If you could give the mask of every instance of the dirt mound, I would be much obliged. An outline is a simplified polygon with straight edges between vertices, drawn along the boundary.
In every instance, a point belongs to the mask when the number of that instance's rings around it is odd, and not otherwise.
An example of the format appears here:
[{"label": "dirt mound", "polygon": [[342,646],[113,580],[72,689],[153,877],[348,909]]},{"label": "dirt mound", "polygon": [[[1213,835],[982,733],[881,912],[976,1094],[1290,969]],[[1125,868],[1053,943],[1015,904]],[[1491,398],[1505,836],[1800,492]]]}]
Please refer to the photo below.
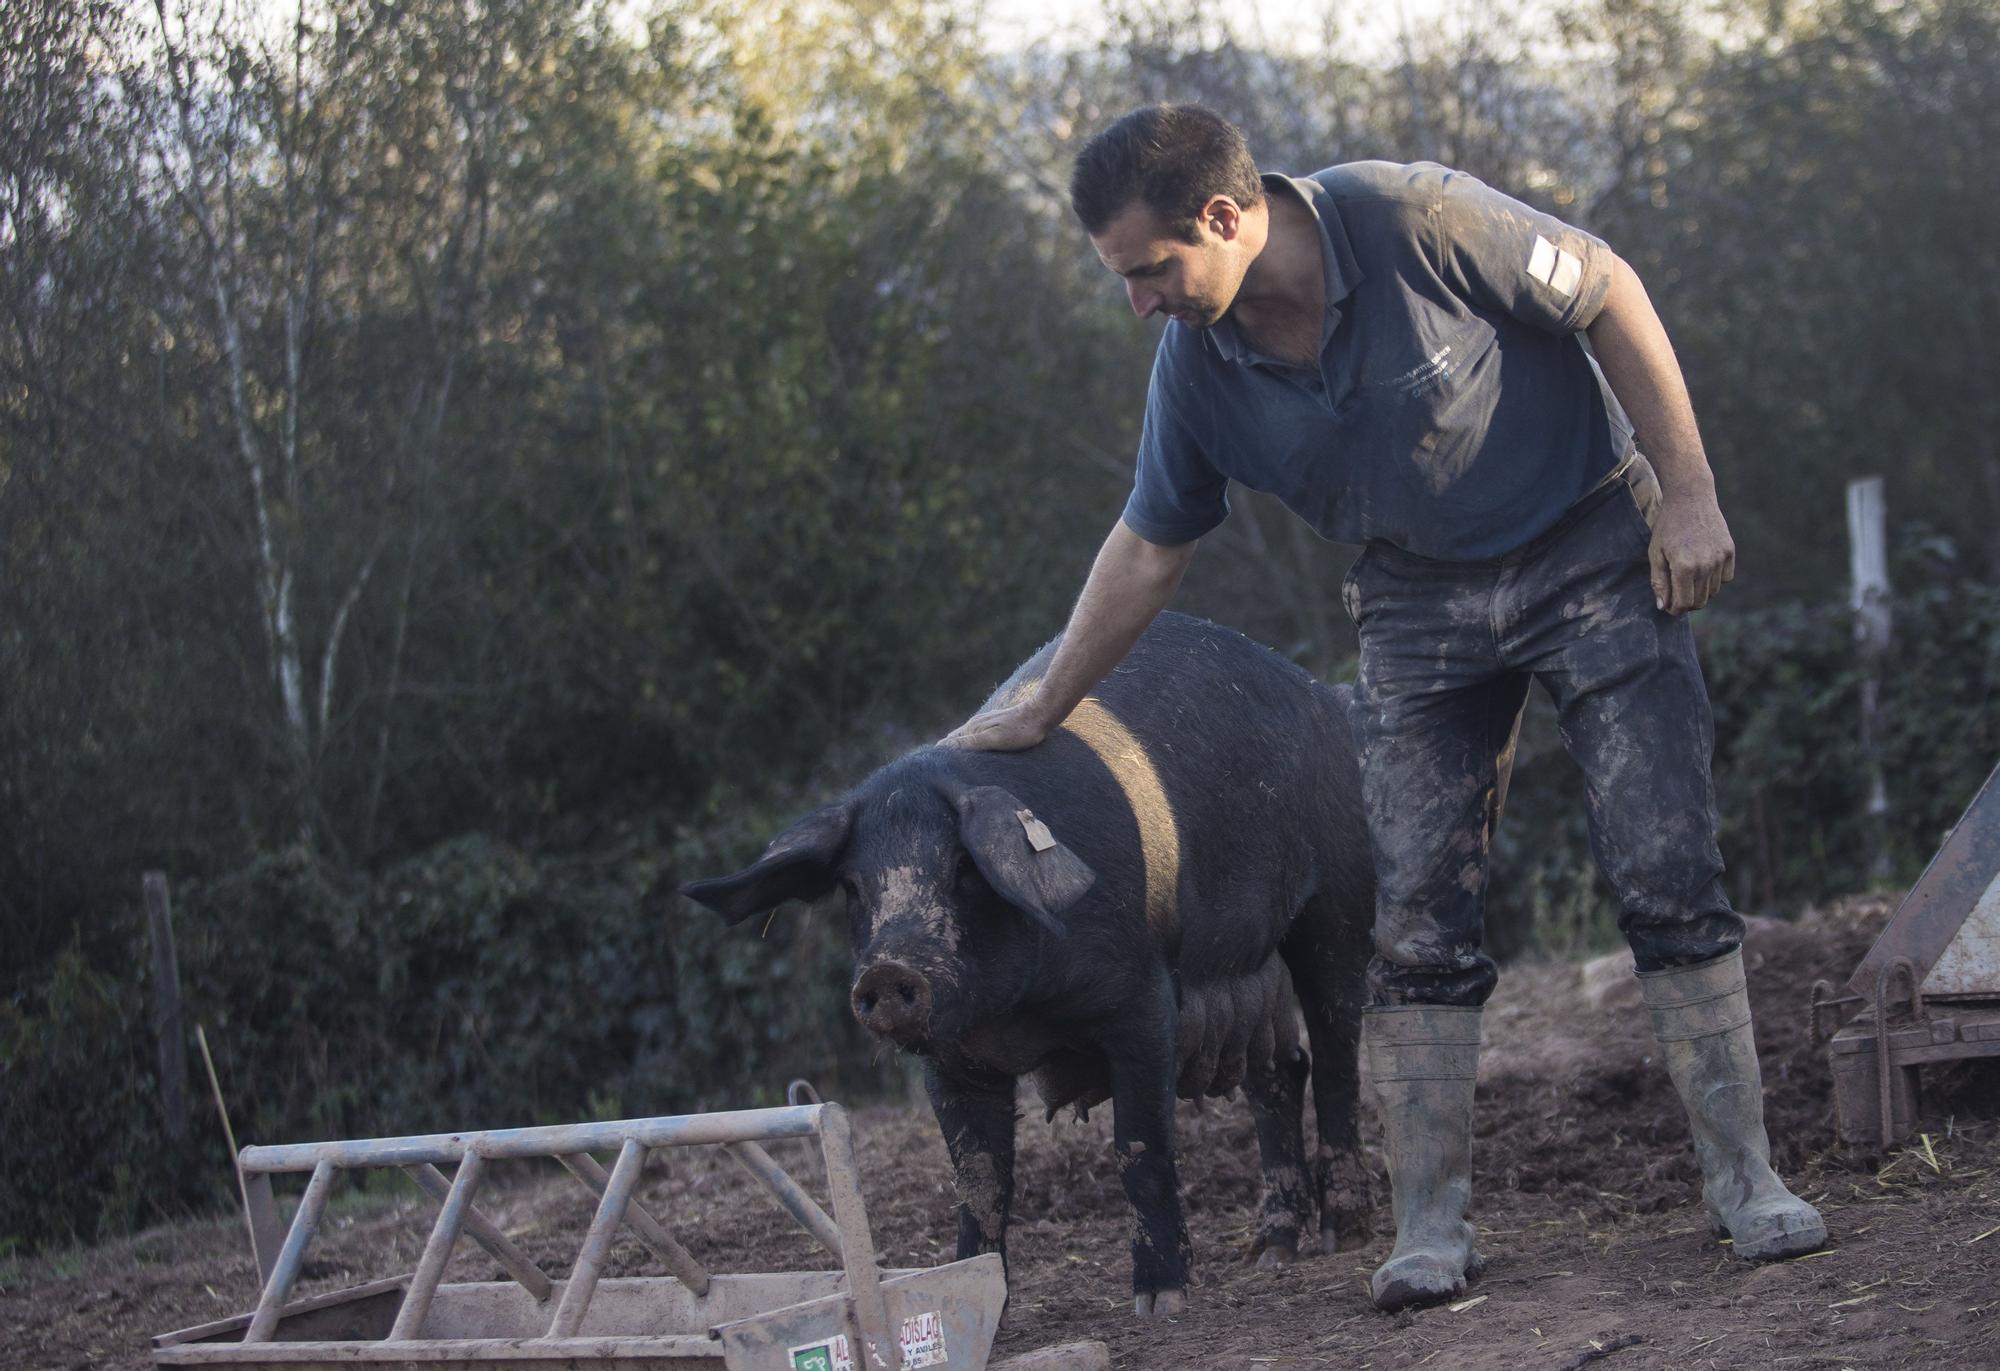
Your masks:
[{"label": "dirt mound", "polygon": [[[1367,1304],[1366,1277],[1390,1246],[1386,1183],[1378,1185],[1377,1238],[1367,1247],[1264,1273],[1248,1264],[1259,1186],[1252,1121],[1242,1104],[1184,1105],[1178,1118],[1184,1183],[1198,1266],[1188,1315],[1140,1323],[1129,1314],[1129,1216],[1111,1157],[1108,1109],[1081,1123],[1029,1111],[1021,1126],[1009,1313],[1000,1338],[1002,1353],[1084,1337],[1108,1340],[1121,1367],[1557,1368],[1604,1348],[1604,1371],[1659,1367],[2000,1367],[2000,1109],[1992,1072],[1933,1073],[1926,1101],[1940,1113],[1927,1145],[1861,1165],[1834,1144],[1827,1064],[1808,1039],[1806,1003],[1814,979],[1843,980],[1878,930],[1892,902],[1858,898],[1809,912],[1795,923],[1756,922],[1746,946],[1775,1150],[1788,1177],[1825,1212],[1836,1246],[1827,1253],[1754,1270],[1733,1262],[1708,1234],[1685,1123],[1638,1009],[1613,991],[1593,1008],[1576,963],[1510,967],[1490,1010],[1476,1119],[1474,1215],[1490,1265],[1467,1302],[1388,1319]],[[250,1307],[255,1279],[237,1220],[192,1224],[0,1271],[0,1368],[145,1367],[145,1336]],[[826,1258],[726,1156],[698,1148],[651,1165],[640,1194],[713,1270],[822,1267]],[[872,1225],[885,1262],[900,1266],[949,1261],[956,1231],[944,1151],[926,1111],[913,1106],[858,1110],[855,1129]],[[308,1289],[329,1289],[413,1267],[430,1206],[377,1194],[339,1199],[316,1248]],[[590,1209],[574,1184],[497,1165],[481,1204],[553,1275],[568,1269]],[[661,1274],[651,1255],[628,1237],[614,1254],[613,1274]],[[771,1148],[812,1189],[823,1179],[801,1143]],[[477,1248],[455,1259],[452,1279],[502,1278]]]}]

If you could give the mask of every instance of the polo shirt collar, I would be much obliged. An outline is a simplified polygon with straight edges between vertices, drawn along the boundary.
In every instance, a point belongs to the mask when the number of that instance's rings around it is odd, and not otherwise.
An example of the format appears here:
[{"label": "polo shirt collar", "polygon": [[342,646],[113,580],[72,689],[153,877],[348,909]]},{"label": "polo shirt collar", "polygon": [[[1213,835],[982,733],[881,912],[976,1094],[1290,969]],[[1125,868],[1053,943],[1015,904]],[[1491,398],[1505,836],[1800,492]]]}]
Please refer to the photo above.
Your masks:
[{"label": "polo shirt collar", "polygon": [[[1294,177],[1280,173],[1263,173],[1260,178],[1268,196],[1291,195],[1311,211],[1319,228],[1327,318],[1325,329],[1328,333],[1339,324],[1343,313],[1338,305],[1352,294],[1364,275],[1358,266],[1347,234],[1331,195],[1315,179]],[[1203,331],[1205,343],[1226,361],[1252,361],[1258,356],[1244,344],[1234,320],[1227,315]]]}]

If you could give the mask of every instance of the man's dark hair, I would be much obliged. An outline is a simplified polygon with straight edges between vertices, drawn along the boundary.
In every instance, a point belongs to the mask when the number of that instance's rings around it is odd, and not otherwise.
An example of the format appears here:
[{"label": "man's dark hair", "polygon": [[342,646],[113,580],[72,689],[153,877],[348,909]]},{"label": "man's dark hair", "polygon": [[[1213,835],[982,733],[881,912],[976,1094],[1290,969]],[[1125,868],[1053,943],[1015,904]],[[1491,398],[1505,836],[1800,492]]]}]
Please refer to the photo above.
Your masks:
[{"label": "man's dark hair", "polygon": [[1088,233],[1098,235],[1135,201],[1144,203],[1168,231],[1194,242],[1200,209],[1215,195],[1227,195],[1247,209],[1264,198],[1259,174],[1242,132],[1213,112],[1196,104],[1147,106],[1127,114],[1089,140],[1076,157],[1070,184],[1071,206]]}]

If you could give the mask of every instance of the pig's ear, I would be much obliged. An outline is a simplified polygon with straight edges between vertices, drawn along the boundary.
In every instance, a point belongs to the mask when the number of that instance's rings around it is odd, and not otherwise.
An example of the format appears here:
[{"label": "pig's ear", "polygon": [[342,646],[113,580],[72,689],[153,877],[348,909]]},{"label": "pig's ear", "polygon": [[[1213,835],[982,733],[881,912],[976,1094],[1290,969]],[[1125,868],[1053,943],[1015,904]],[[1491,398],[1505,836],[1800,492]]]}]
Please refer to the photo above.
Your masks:
[{"label": "pig's ear", "polygon": [[1084,861],[1054,837],[1011,792],[996,786],[969,787],[954,797],[959,816],[961,840],[984,877],[1002,897],[1059,937],[1065,931],[1058,918],[1094,884],[1096,874]]},{"label": "pig's ear", "polygon": [[808,814],[778,836],[754,864],[733,875],[684,883],[680,892],[719,913],[733,925],[790,899],[813,900],[831,890],[835,883],[834,864],[848,840],[852,821],[852,805],[843,801]]}]

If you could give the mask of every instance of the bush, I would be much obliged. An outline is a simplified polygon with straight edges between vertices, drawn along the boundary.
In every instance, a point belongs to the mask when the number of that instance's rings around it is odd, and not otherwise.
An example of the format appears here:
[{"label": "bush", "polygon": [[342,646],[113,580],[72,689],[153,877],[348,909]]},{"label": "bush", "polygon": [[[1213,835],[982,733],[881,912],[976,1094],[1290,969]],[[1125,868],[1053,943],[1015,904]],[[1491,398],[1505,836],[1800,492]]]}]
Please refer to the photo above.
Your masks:
[{"label": "bush", "polygon": [[[367,882],[334,870],[297,848],[264,856],[240,873],[174,892],[186,1018],[205,1027],[241,1143],[449,1130],[781,1103],[786,1080],[806,1074],[832,1097],[875,1094],[887,1080],[845,1010],[846,945],[839,925],[810,911],[782,910],[766,926],[731,929],[670,893],[680,879],[729,869],[754,853],[772,825],[738,820],[703,835],[661,819],[618,822],[596,848],[539,858],[480,834],[458,838]],[[0,1159],[0,1236],[92,1238],[177,1210],[230,1199],[221,1132],[193,1081],[196,1128],[183,1149],[162,1143],[150,1023],[136,979],[94,967],[71,949],[34,993],[18,995],[0,1015],[0,1110],[10,1122]],[[125,919],[127,966],[144,965],[143,926],[135,911]]]}]

